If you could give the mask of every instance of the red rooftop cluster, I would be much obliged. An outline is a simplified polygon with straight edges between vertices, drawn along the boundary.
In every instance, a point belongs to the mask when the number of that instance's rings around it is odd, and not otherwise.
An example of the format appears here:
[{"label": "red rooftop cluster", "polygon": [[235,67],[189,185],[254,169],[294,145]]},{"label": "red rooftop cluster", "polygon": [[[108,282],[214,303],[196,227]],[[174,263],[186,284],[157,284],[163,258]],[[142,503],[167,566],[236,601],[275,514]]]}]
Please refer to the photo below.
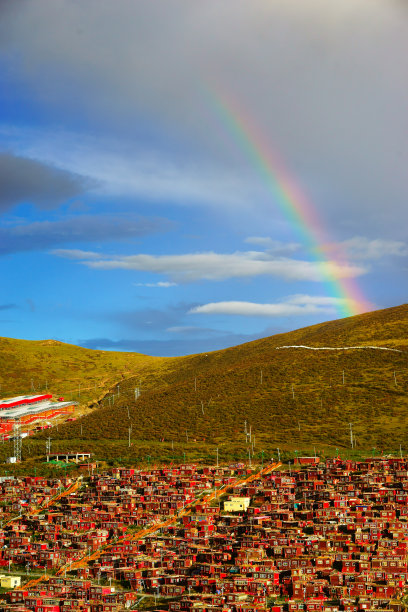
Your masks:
[{"label": "red rooftop cluster", "polygon": [[111,612],[150,605],[150,609],[186,612],[247,612],[270,609],[274,612],[362,612],[368,610],[401,611],[404,607],[403,597],[408,585],[408,464],[406,459],[380,457],[359,462],[334,459],[319,463],[318,459],[299,461],[295,469],[271,464],[256,472],[240,464],[220,467],[181,466],[147,470],[118,468],[106,473],[76,480],[2,479],[3,518],[1,563],[4,571],[21,569],[28,582],[5,595],[2,609],[15,611],[60,612],[73,609],[91,612]]}]

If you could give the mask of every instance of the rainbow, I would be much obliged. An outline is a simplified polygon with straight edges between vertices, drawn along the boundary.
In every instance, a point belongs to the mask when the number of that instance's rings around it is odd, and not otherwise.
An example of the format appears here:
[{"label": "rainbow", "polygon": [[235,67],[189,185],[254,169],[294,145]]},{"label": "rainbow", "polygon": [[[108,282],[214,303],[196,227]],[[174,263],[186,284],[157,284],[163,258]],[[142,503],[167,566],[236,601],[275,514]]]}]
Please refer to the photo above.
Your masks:
[{"label": "rainbow", "polygon": [[342,252],[336,246],[337,258],[331,256],[330,241],[315,208],[288,170],[282,160],[273,149],[253,119],[240,106],[238,102],[217,87],[206,87],[205,95],[211,107],[224,127],[234,139],[258,172],[274,200],[318,266],[322,282],[326,285],[329,295],[336,298],[340,317],[346,317],[372,310],[372,306],[366,299],[352,276],[353,272]]}]

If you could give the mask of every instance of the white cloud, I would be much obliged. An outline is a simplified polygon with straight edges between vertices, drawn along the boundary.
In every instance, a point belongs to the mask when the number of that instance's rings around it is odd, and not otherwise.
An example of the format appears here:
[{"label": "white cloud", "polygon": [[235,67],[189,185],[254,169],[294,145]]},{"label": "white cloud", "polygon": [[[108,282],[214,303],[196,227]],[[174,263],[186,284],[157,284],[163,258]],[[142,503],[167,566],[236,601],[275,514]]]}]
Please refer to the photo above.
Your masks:
[{"label": "white cloud", "polygon": [[368,260],[375,260],[390,256],[394,256],[401,257],[408,256],[408,246],[406,242],[401,241],[381,239],[370,239],[360,236],[356,236],[341,243],[341,244],[345,249],[349,257],[353,259]]},{"label": "white cloud", "polygon": [[86,251],[78,249],[55,249],[49,252],[59,257],[75,260],[80,260],[85,258],[88,260],[95,259],[99,259],[103,256],[99,253],[90,251]]},{"label": "white cloud", "polygon": [[242,301],[226,301],[210,303],[195,307],[190,310],[188,314],[215,314],[249,316],[263,316],[270,317],[291,316],[308,315],[324,313],[335,313],[338,306],[345,302],[344,300],[337,298],[309,296],[307,295],[296,295],[288,298],[284,301],[276,303],[258,303]]},{"label": "white cloud", "polygon": [[[268,253],[256,251],[222,254],[213,252],[191,253],[179,255],[164,255],[158,256],[143,254],[124,256],[113,256],[105,255],[98,259],[87,257],[85,252],[81,263],[91,268],[104,270],[121,269],[148,272],[167,275],[174,282],[191,282],[201,280],[219,281],[234,278],[256,277],[262,275],[268,275],[292,281],[302,280],[320,282],[324,277],[347,278],[358,276],[366,272],[365,268],[346,264],[340,265],[334,262],[312,262],[281,257],[275,258]],[[58,255],[65,257],[72,257],[70,250],[59,250]]]},{"label": "white cloud", "polygon": [[270,237],[254,236],[249,237],[245,238],[244,242],[250,244],[258,245],[267,249],[268,251],[276,254],[291,253],[298,251],[301,247],[301,244],[292,242],[286,243],[279,241],[274,240]]},{"label": "white cloud", "polygon": [[165,281],[158,281],[160,282],[152,283],[134,283],[135,286],[142,287],[147,287],[152,288],[156,287],[161,288],[167,288],[175,286],[177,286],[177,283]]},{"label": "white cloud", "polygon": [[187,333],[187,334],[191,333],[195,333],[196,331],[201,329],[201,328],[193,326],[174,326],[166,329],[167,332],[172,333]]}]

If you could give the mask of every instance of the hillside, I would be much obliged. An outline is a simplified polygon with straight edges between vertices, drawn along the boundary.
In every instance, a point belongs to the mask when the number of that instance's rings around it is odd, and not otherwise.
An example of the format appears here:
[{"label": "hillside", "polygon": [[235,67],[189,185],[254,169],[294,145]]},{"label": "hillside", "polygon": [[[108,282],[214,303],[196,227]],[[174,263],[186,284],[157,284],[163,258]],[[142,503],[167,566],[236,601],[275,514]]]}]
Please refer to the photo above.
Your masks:
[{"label": "hillside", "polygon": [[[213,453],[216,446],[232,456],[245,456],[248,450],[244,437],[245,420],[255,436],[255,453],[262,451],[270,452],[277,447],[297,450],[329,447],[350,448],[350,421],[356,438],[356,449],[397,449],[406,443],[408,431],[408,346],[408,305],[398,307],[322,324],[274,336],[221,351],[148,363],[136,376],[127,377],[120,383],[120,395],[113,389],[90,415],[59,428],[53,435],[56,444],[78,443],[93,449],[100,457],[104,454],[111,457],[172,456],[176,453],[186,452],[196,456]],[[311,350],[299,348],[277,348],[289,345],[305,345],[315,347],[341,347],[371,345],[379,348],[343,350]],[[135,401],[134,390],[140,386],[141,396]],[[132,448],[128,448],[129,426],[131,430]]]},{"label": "hillside", "polygon": [[134,375],[154,362],[156,368],[162,359],[150,357],[141,354],[91,350],[53,340],[33,341],[0,338],[0,397],[5,397],[22,394],[46,392],[45,391],[84,403],[103,397],[110,387],[127,376]]}]

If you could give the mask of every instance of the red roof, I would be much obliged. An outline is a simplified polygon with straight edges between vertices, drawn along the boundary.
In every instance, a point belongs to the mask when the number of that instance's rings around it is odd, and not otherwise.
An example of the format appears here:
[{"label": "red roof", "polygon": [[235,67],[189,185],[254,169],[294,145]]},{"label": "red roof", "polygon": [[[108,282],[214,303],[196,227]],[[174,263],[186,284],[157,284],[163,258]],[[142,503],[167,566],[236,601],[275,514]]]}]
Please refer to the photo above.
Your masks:
[{"label": "red roof", "polygon": [[51,399],[53,395],[47,394],[31,396],[26,396],[13,398],[9,400],[4,400],[0,401],[0,411],[5,409],[28,404],[36,403],[42,401]]}]

